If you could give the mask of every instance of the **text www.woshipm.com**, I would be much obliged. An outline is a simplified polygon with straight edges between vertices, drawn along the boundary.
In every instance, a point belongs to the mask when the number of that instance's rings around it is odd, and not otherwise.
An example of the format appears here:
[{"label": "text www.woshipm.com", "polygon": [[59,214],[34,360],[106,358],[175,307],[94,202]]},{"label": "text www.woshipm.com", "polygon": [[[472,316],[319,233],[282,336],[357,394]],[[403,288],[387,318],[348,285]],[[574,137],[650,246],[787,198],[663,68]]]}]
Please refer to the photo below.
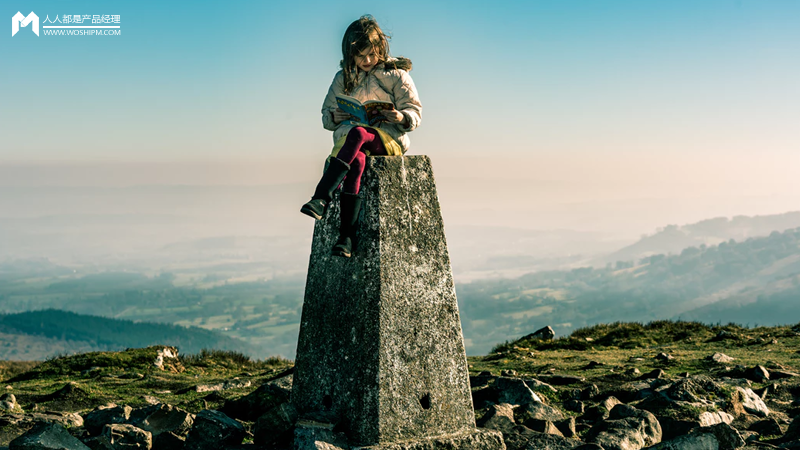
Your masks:
[{"label": "text www.woshipm.com", "polygon": [[44,32],[45,35],[62,36],[92,36],[117,35],[121,35],[121,29],[111,30],[97,30],[93,29],[83,30],[49,30],[45,29]]}]

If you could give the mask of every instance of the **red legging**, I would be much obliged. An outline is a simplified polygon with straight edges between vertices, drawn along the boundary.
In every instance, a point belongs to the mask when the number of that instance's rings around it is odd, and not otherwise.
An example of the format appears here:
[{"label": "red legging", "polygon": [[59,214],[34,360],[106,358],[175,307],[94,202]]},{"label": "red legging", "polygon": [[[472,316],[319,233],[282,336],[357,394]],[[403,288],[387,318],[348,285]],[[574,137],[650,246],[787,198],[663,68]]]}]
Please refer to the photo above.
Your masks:
[{"label": "red legging", "polygon": [[352,194],[358,194],[360,187],[360,181],[365,167],[366,157],[365,150],[368,150],[371,154],[382,155],[387,154],[378,132],[371,128],[358,126],[351,129],[348,133],[345,142],[336,157],[350,165],[350,169],[348,172],[343,184],[343,191]]}]

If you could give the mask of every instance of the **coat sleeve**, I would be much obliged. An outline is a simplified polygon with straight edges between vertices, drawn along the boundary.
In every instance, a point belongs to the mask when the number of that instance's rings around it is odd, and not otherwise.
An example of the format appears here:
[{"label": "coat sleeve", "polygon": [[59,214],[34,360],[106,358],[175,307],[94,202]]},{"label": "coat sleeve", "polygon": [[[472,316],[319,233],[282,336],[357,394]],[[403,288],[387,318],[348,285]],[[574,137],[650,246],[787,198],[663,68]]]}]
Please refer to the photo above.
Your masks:
[{"label": "coat sleeve", "polygon": [[400,124],[397,125],[399,129],[405,132],[410,132],[417,128],[421,122],[421,117],[422,107],[414,82],[406,70],[398,70],[400,77],[393,89],[393,94],[395,101],[396,108],[404,115],[408,122],[408,126],[405,127]]},{"label": "coat sleeve", "polygon": [[333,110],[337,109],[336,96],[343,93],[344,89],[343,79],[343,75],[341,71],[338,71],[333,80],[326,96],[321,110],[323,127],[328,130],[335,131],[342,123],[334,123],[332,114]]}]

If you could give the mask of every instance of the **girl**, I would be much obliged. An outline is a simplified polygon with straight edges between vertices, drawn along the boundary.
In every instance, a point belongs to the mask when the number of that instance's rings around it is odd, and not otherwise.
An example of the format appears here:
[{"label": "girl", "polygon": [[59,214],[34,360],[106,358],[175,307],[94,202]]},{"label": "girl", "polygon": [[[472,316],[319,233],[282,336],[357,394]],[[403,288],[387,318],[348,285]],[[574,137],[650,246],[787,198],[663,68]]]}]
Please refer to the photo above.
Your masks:
[{"label": "girl", "polygon": [[[394,58],[389,55],[388,39],[372,16],[366,15],[350,24],[345,33],[342,44],[343,58],[340,63],[341,70],[335,76],[322,106],[322,122],[324,128],[333,131],[334,146],[329,163],[310,201],[303,205],[301,212],[318,220],[322,218],[335,191],[342,182],[340,236],[332,251],[334,255],[350,257],[361,204],[358,193],[367,155],[402,155],[409,149],[410,141],[406,134],[420,125],[422,107],[413,81],[408,73],[412,69],[411,61],[405,58]],[[381,110],[385,120],[372,127],[358,125],[349,121],[351,116],[337,107],[336,96],[342,94],[354,97],[362,102],[369,100],[389,101],[395,105],[395,110]]]}]

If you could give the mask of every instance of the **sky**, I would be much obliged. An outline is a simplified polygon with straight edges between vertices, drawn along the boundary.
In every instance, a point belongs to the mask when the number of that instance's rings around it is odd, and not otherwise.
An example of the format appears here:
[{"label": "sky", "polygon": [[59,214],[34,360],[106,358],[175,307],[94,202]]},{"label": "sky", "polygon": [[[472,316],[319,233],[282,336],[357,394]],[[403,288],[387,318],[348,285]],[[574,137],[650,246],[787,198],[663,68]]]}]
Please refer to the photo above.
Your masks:
[{"label": "sky", "polygon": [[[793,0],[665,1],[347,1],[126,2],[2,0],[0,16],[35,12],[42,22],[66,15],[120,15],[119,36],[69,36],[35,35],[29,26],[0,37],[0,86],[4,91],[0,120],[0,184],[266,184],[313,180],[332,144],[330,132],[321,127],[319,107],[338,66],[342,33],[350,22],[370,12],[391,36],[391,52],[413,60],[412,74],[423,104],[423,125],[411,134],[411,153],[430,155],[437,175],[494,186],[490,180],[517,180],[515,191],[536,189],[539,198],[561,182],[578,188],[568,201],[587,202],[643,196],[675,199],[750,198],[745,202],[713,213],[732,214],[774,213],[792,209],[800,193],[800,80],[799,2]],[[772,199],[769,209],[758,209],[761,199]],[[510,198],[521,192],[498,192]],[[699,219],[704,207],[695,205]]]}]

